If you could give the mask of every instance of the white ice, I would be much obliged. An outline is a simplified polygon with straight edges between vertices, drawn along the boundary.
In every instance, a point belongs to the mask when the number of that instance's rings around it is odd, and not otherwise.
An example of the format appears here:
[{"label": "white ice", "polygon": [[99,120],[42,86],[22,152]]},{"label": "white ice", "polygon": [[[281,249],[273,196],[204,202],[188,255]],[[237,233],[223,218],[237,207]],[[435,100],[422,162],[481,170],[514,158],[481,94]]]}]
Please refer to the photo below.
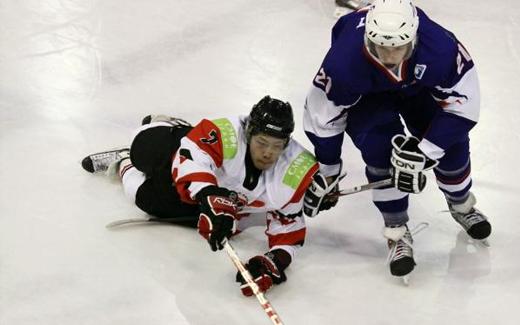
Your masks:
[{"label": "white ice", "polygon": [[[255,298],[244,298],[234,280],[235,269],[223,251],[215,254],[193,230],[170,225],[149,225],[108,231],[103,226],[114,220],[144,215],[125,197],[119,184],[84,172],[78,162],[89,153],[128,143],[131,132],[148,113],[172,114],[190,120],[246,113],[265,93],[290,101],[300,122],[305,95],[329,45],[334,8],[333,0],[199,0],[109,0],[0,0],[0,325],[122,324],[270,324]],[[381,235],[382,221],[367,192],[343,198],[335,209],[308,221],[308,241],[287,273],[289,280],[266,294],[286,324],[517,324],[520,301],[520,229],[518,164],[520,133],[520,1],[416,1],[432,17],[457,34],[472,54],[480,74],[482,97],[481,123],[471,132],[474,189],[480,209],[488,215],[494,227],[489,249],[471,243],[446,211],[445,202],[432,177],[426,192],[410,199],[411,225],[427,221],[431,227],[415,236],[417,267],[407,287],[391,276],[385,263],[387,248]],[[250,229],[232,241],[243,260],[267,250],[262,227]],[[366,182],[359,153],[347,140],[343,155],[349,175],[341,184],[346,188]],[[309,145],[299,122],[294,137]]]}]

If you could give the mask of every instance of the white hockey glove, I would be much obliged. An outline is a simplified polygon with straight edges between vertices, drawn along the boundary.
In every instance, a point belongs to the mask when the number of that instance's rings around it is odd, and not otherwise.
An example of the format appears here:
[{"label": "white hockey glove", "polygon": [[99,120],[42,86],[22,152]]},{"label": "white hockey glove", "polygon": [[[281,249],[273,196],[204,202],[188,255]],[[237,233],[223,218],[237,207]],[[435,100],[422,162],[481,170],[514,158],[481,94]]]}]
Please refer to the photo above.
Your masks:
[{"label": "white hockey glove", "polygon": [[329,209],[335,206],[338,200],[338,196],[329,194],[331,193],[338,192],[339,188],[339,181],[344,178],[346,174],[341,175],[339,174],[334,176],[332,181],[329,185],[326,178],[318,171],[313,177],[313,181],[305,193],[303,210],[305,215],[309,217],[315,217],[320,211]]},{"label": "white hockey glove", "polygon": [[424,188],[426,184],[426,176],[422,173],[437,166],[438,162],[425,156],[418,147],[420,141],[415,137],[398,134],[392,138],[392,148],[391,163],[393,167],[392,174],[392,178],[394,186],[401,191],[409,193],[420,193]]}]

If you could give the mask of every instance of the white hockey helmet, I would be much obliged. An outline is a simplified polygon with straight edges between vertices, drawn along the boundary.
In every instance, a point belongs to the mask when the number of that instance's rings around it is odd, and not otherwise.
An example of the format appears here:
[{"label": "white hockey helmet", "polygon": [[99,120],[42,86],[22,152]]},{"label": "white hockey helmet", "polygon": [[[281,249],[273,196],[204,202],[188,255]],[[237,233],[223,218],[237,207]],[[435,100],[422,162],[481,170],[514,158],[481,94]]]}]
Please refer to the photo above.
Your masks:
[{"label": "white hockey helmet", "polygon": [[365,41],[368,45],[369,41],[374,44],[379,46],[398,47],[412,42],[412,48],[414,47],[416,39],[419,22],[417,11],[411,0],[375,0],[373,4],[370,8],[366,16],[365,33]]}]

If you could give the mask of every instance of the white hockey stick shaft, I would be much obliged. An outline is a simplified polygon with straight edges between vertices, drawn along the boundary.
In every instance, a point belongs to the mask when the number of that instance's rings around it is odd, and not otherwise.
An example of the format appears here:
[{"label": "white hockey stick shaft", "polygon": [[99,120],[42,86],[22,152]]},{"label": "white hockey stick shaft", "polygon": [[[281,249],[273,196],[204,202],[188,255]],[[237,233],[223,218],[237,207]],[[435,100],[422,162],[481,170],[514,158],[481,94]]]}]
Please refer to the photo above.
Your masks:
[{"label": "white hockey stick shaft", "polygon": [[273,324],[278,325],[283,325],[283,323],[275,310],[271,304],[260,290],[258,286],[254,281],[249,271],[244,266],[236,252],[227,240],[224,245],[224,249],[240,273],[252,290],[257,299],[260,303],[264,311],[269,317]]},{"label": "white hockey stick shaft", "polygon": [[387,186],[392,184],[392,179],[390,178],[391,179],[386,179],[379,181],[366,184],[362,185],[359,185],[349,189],[344,189],[339,191],[335,193],[330,193],[339,197],[340,196],[344,196],[364,191],[372,189],[376,189],[382,187]]},{"label": "white hockey stick shaft", "polygon": [[114,228],[125,225],[141,224],[146,223],[173,223],[171,224],[193,221],[195,217],[182,217],[160,218],[148,216],[144,216],[146,217],[142,217],[123,219],[118,220],[108,223],[105,227],[108,229]]}]

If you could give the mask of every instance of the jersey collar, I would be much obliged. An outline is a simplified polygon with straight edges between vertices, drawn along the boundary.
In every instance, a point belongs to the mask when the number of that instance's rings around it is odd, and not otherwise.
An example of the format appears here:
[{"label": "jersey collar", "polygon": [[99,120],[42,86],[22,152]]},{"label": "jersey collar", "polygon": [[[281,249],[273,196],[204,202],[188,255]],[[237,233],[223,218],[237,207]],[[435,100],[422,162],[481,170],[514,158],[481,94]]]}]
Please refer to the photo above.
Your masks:
[{"label": "jersey collar", "polygon": [[405,60],[399,64],[398,68],[396,73],[390,69],[386,68],[384,64],[366,48],[366,46],[363,46],[363,51],[369,62],[386,75],[389,80],[393,83],[398,83],[403,81],[406,77],[407,70],[408,64],[408,60]]}]

